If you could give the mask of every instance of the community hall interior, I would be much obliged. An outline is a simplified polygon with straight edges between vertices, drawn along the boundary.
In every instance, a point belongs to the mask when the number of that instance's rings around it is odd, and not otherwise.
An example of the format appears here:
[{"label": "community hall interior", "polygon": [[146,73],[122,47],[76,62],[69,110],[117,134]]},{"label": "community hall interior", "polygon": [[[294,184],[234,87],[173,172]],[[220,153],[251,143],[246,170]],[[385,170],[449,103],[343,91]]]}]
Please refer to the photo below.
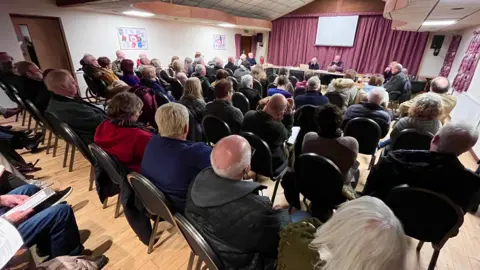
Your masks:
[{"label": "community hall interior", "polygon": [[0,224],[0,269],[116,269],[175,270],[179,269],[300,270],[480,270],[480,142],[480,0],[4,0],[0,2]]}]

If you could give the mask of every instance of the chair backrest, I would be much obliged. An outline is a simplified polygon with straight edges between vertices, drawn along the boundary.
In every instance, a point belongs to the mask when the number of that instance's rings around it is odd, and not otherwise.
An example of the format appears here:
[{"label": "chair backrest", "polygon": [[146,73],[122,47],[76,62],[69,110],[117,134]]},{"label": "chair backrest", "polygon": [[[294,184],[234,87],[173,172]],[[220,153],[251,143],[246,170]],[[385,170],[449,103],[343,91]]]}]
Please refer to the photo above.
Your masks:
[{"label": "chair backrest", "polygon": [[343,183],[343,177],[341,172],[337,166],[330,160],[326,158],[313,153],[304,153],[297,158],[299,159],[295,161],[295,174],[300,193],[306,198],[313,202],[321,202],[331,207],[335,204],[342,193]]},{"label": "chair backrest", "polygon": [[249,143],[251,147],[255,150],[251,160],[251,170],[256,173],[268,177],[274,177],[273,173],[272,154],[268,144],[256,135],[250,132],[241,132],[240,136],[244,137]]},{"label": "chair backrest", "polygon": [[49,123],[55,135],[60,137],[63,138],[59,130],[61,130],[60,124],[63,122],[55,115],[55,114],[48,111],[44,111],[44,116]]},{"label": "chair backrest", "polygon": [[175,72],[172,68],[168,68],[166,71],[169,76],[173,78],[174,76],[175,78]]},{"label": "chair backrest", "polygon": [[221,139],[232,134],[230,128],[227,123],[226,123],[221,119],[215,116],[211,115],[206,115],[202,120],[202,130],[206,137],[208,142],[215,144],[216,143]]},{"label": "chair backrest", "polygon": [[415,81],[411,81],[411,93],[413,94],[417,94],[423,91],[425,91],[425,87],[427,83],[426,81],[417,81],[413,80]]},{"label": "chair backrest", "polygon": [[239,89],[239,84],[236,78],[232,76],[228,77],[228,78],[232,83],[233,89],[236,93]]},{"label": "chair backrest", "polygon": [[268,90],[272,88],[276,88],[276,84],[272,83],[270,83],[267,88],[266,91],[267,89],[266,93],[268,93]]},{"label": "chair backrest", "polygon": [[14,95],[13,94],[11,89],[5,84],[1,81],[0,82],[0,88],[4,91],[11,101],[12,101],[18,104],[18,102]]},{"label": "chair backrest", "polygon": [[183,94],[184,88],[182,84],[181,84],[179,80],[175,79],[170,82],[170,83],[172,95],[175,99],[175,100],[179,100]]},{"label": "chair backrest", "polygon": [[304,105],[299,109],[295,111],[294,118],[294,126],[299,126],[300,130],[297,136],[295,143],[295,159],[302,153],[302,148],[304,136],[309,132],[319,130],[315,120],[315,113],[317,106],[309,105]]},{"label": "chair backrest", "polygon": [[392,142],[392,150],[397,150],[401,149],[406,150],[429,150],[431,141],[434,136],[431,132],[421,131],[414,129],[406,129],[401,131],[397,138]]},{"label": "chair backrest", "polygon": [[173,213],[174,211],[167,197],[148,179],[144,176],[136,172],[132,172],[126,176],[129,183],[135,193],[142,202],[149,214],[161,217],[163,220],[168,222],[174,226],[176,226],[176,223],[173,217]]},{"label": "chair backrest", "polygon": [[255,79],[253,81],[253,89],[257,91],[262,98],[263,96],[263,88],[261,82]]},{"label": "chair backrest", "polygon": [[289,80],[293,87],[295,87],[298,82],[298,80],[295,76],[291,76],[290,75]]},{"label": "chair backrest", "polygon": [[106,172],[109,177],[111,181],[118,185],[123,181],[123,176],[119,173],[120,169],[110,155],[104,151],[104,150],[94,143],[93,143],[89,145],[89,147],[99,166]]},{"label": "chair backrest", "polygon": [[32,102],[28,100],[25,100],[25,104],[29,110],[29,111],[32,115],[34,119],[44,127],[51,131],[53,131],[53,129],[50,123]]},{"label": "chair backrest", "polygon": [[275,73],[275,72],[274,68],[266,68],[265,71],[266,75],[269,76]]},{"label": "chair backrest", "polygon": [[159,107],[170,102],[170,101],[167,96],[162,93],[158,92],[155,92],[155,97],[158,108]]},{"label": "chair backrest", "polygon": [[[290,75],[296,77],[298,81],[303,81],[305,77],[304,76],[304,71],[302,70],[295,70],[291,69],[290,71]],[[293,85],[294,87],[296,86],[294,85]]]},{"label": "chair backrest", "polygon": [[201,127],[200,123],[197,122],[194,116],[190,110],[188,110],[189,112],[189,128],[187,136],[187,140],[196,142],[200,142],[203,141],[203,136]]},{"label": "chair backrest", "polygon": [[447,239],[455,235],[462,224],[464,219],[464,214],[460,207],[454,203],[447,197],[429,190],[411,187],[404,185],[392,189],[385,200],[385,202],[392,210],[397,217],[402,223],[405,233],[409,236],[425,242],[432,242],[438,244],[443,245]]},{"label": "chair backrest", "polygon": [[19,96],[17,92],[11,91],[12,96],[14,96],[18,105],[24,110],[29,112],[30,113],[29,109],[26,105],[23,99]]},{"label": "chair backrest", "polygon": [[359,153],[373,155],[376,151],[379,141],[381,137],[381,129],[379,125],[373,120],[368,118],[358,117],[349,121],[346,125],[344,129],[344,135],[354,137],[358,141],[359,147]]},{"label": "chair backrest", "polygon": [[268,83],[271,83],[269,84],[273,83],[278,76],[277,74],[272,74],[268,76]]},{"label": "chair backrest", "polygon": [[232,102],[233,106],[239,109],[244,115],[248,110],[249,112],[250,107],[249,100],[240,92],[235,92],[232,97]]},{"label": "chair backrest", "polygon": [[174,216],[177,222],[177,226],[187,242],[194,254],[198,256],[200,260],[204,262],[209,270],[217,270],[223,268],[221,261],[211,248],[203,237],[198,231],[182,214],[176,213]]},{"label": "chair backrest", "polygon": [[328,92],[324,95],[329,99],[329,103],[330,103],[336,106],[341,109],[343,108],[344,104],[343,99],[340,93],[336,92]]},{"label": "chair backrest", "polygon": [[96,80],[92,78],[86,74],[83,74],[84,79],[87,85],[94,94],[98,96],[105,96],[107,89],[107,87],[105,83],[101,80]]},{"label": "chair backrest", "polygon": [[225,68],[223,69],[230,75],[228,76],[233,76],[233,71],[231,69]]},{"label": "chair backrest", "polygon": [[307,90],[303,87],[299,87],[295,89],[294,92],[293,96],[296,97],[296,96],[304,94],[306,91]]},{"label": "chair backrest", "polygon": [[86,145],[80,137],[73,131],[69,125],[61,121],[58,132],[63,139],[70,144],[76,147],[89,162],[93,165],[95,165],[95,159],[88,147]]}]

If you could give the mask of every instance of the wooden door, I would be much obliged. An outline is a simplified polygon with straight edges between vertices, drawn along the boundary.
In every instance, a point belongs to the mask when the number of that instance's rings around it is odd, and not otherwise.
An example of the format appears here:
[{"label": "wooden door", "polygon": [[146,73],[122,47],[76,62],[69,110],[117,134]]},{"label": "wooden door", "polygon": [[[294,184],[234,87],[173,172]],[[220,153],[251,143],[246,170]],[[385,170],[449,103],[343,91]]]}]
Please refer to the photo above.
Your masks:
[{"label": "wooden door", "polygon": [[[15,28],[19,42],[22,42],[22,50],[26,60],[39,63],[41,69],[65,69],[73,73],[73,67],[68,49],[65,41],[63,29],[58,18],[16,15],[11,15],[11,19]],[[26,50],[25,42],[26,44],[25,38],[26,34],[30,35],[31,45]]]},{"label": "wooden door", "polygon": [[252,37],[250,36],[241,36],[241,53],[247,55],[251,52],[252,41]]}]

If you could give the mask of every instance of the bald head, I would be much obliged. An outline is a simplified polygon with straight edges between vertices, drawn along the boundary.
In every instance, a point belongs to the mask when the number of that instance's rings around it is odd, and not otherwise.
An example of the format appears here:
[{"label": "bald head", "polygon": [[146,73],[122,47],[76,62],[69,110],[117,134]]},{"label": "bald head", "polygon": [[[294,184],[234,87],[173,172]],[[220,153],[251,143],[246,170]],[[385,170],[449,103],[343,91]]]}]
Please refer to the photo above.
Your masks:
[{"label": "bald head", "polygon": [[432,140],[430,150],[431,151],[443,153],[449,153],[454,154],[458,156],[467,151],[471,149],[476,143],[479,135],[473,126],[464,122],[449,122],[440,129]]},{"label": "bald head", "polygon": [[403,67],[401,64],[397,63],[393,65],[392,68],[392,73],[396,74],[402,71]]},{"label": "bald head", "polygon": [[431,82],[430,91],[440,94],[444,94],[444,93],[448,92],[448,91],[450,87],[450,83],[448,79],[444,77],[435,77]]},{"label": "bald head", "polygon": [[287,108],[288,103],[286,98],[281,94],[274,94],[269,100],[263,110],[265,112],[271,117],[275,120],[280,121],[283,119],[283,116]]},{"label": "bald head", "polygon": [[77,85],[75,80],[68,71],[64,70],[54,70],[49,72],[47,76],[45,77],[44,82],[48,89],[56,94],[68,97],[74,97],[77,93]]},{"label": "bald head", "polygon": [[123,51],[119,50],[117,51],[116,52],[116,56],[118,60],[123,60],[125,57],[125,53]]},{"label": "bald head", "polygon": [[241,180],[244,174],[248,172],[250,168],[251,152],[251,147],[246,139],[237,135],[232,135],[224,138],[215,144],[210,157],[213,169],[217,175],[225,178],[237,180]]}]

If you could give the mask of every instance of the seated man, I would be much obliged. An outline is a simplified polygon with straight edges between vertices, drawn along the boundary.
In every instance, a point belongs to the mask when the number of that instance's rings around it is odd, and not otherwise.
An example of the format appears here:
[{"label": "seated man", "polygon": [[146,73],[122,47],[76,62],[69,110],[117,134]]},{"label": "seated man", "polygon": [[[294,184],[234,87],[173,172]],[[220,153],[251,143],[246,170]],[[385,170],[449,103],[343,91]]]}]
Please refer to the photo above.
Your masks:
[{"label": "seated man", "polygon": [[237,134],[240,132],[243,120],[243,115],[241,111],[237,108],[232,105],[231,100],[233,93],[233,89],[231,81],[226,79],[222,79],[217,82],[215,86],[215,100],[210,102],[206,104],[206,115],[212,115],[217,117],[221,119],[228,124],[232,133]]},{"label": "seated man", "polygon": [[[216,57],[215,60],[214,65],[208,68],[208,75],[207,73],[209,80],[210,78],[210,82],[213,82],[214,81],[218,70],[223,70],[223,68],[224,64],[222,59],[218,57]],[[212,80],[213,78],[213,81]]]},{"label": "seated man", "polygon": [[224,68],[226,69],[230,69],[233,73],[238,67],[235,65],[235,61],[236,63],[235,57],[231,56],[229,57],[228,58],[228,62],[225,66]]},{"label": "seated man", "polygon": [[284,143],[289,137],[291,133],[291,129],[293,122],[293,117],[292,112],[293,102],[292,98],[287,100],[282,94],[274,94],[269,100],[262,110],[247,112],[243,123],[243,131],[251,132],[257,135],[268,144],[272,154],[272,163],[274,170],[274,174],[280,173],[277,170],[283,169],[287,163],[287,156],[284,149]]},{"label": "seated man", "polygon": [[412,187],[422,188],[434,191],[445,195],[462,208],[465,212],[477,208],[480,202],[480,177],[464,167],[457,157],[467,151],[476,144],[478,137],[478,132],[471,126],[465,123],[454,122],[450,122],[441,128],[432,140],[431,144],[430,151],[397,150],[389,153],[386,157],[381,159],[371,171],[369,176],[363,194],[377,197],[381,199],[385,199],[391,189],[400,185],[406,184]]},{"label": "seated man", "polygon": [[83,58],[82,59],[83,64],[82,67],[83,72],[90,77],[94,79],[101,79],[102,75],[102,72],[96,58],[93,55],[89,54],[85,54]]},{"label": "seated man", "polygon": [[[448,79],[444,77],[437,77],[431,81],[430,87],[430,91],[438,94],[442,100],[442,104],[444,109],[444,115],[439,119],[443,122],[450,114],[453,109],[456,105],[457,101],[455,96],[447,94],[450,87],[450,83]],[[399,109],[400,114],[407,114],[409,110],[421,95],[419,95],[412,99],[404,102],[400,104]]]},{"label": "seated man", "polygon": [[253,54],[253,53],[249,52],[251,53],[248,53],[248,57],[247,61],[250,63],[250,67],[251,65],[252,67],[256,65],[256,63],[257,65],[256,60]]},{"label": "seated man", "polygon": [[250,110],[255,110],[260,99],[261,99],[260,94],[257,90],[253,89],[253,76],[248,74],[241,77],[240,87],[239,92],[241,93],[248,99],[250,107]]},{"label": "seated man", "polygon": [[14,69],[13,62],[14,59],[8,53],[4,52],[0,52],[0,79],[3,83],[13,85],[15,88],[19,89],[23,89],[23,82],[22,78],[13,72]]},{"label": "seated man", "polygon": [[307,105],[322,106],[330,102],[329,101],[325,96],[324,97],[320,91],[321,85],[320,80],[318,76],[314,76],[310,78],[309,77],[307,84],[307,88],[305,93],[297,96],[295,98],[295,105],[296,109],[300,109],[303,105]]},{"label": "seated man", "polygon": [[328,67],[328,70],[331,70],[335,72],[343,72],[344,70],[344,63],[345,62],[341,61],[341,57],[340,55],[336,55],[334,58],[334,59]]},{"label": "seated man", "polygon": [[36,106],[39,111],[43,113],[47,107],[50,99],[50,93],[47,89],[43,81],[43,76],[42,72],[33,62],[22,61],[15,64],[16,69],[18,73],[22,76],[23,80],[23,88],[17,89],[21,97],[29,100]]},{"label": "seated man", "polygon": [[213,91],[211,91],[210,87],[211,87],[210,83],[207,77],[206,76],[206,69],[205,65],[201,64],[197,64],[195,67],[195,72],[200,80],[201,82],[202,90],[205,101],[210,101],[214,99],[214,95]]},{"label": "seated man", "polygon": [[278,93],[283,95],[287,98],[291,98],[293,93],[289,92],[288,89],[288,84],[292,85],[291,84],[288,78],[288,75],[282,75],[278,76],[275,82],[275,88],[271,88],[267,90],[267,96],[271,96]]},{"label": "seated man", "polygon": [[391,116],[387,110],[381,106],[384,97],[385,91],[382,87],[376,87],[371,90],[368,94],[368,102],[363,102],[360,104],[356,104],[348,107],[343,117],[342,128],[343,130],[347,123],[351,120],[358,117],[362,117],[369,118],[375,121],[380,127],[382,132],[381,139],[387,135],[390,128]]},{"label": "seated man", "polygon": [[392,66],[392,76],[390,80],[384,85],[384,87],[389,94],[389,100],[392,101],[396,101],[402,99],[405,94],[405,84],[407,80],[406,75],[402,72],[403,66],[398,63]]},{"label": "seated man", "polygon": [[78,98],[77,93],[77,83],[67,70],[53,70],[46,76],[45,81],[47,87],[52,93],[50,101],[46,111],[54,114],[62,121],[68,124],[87,145],[94,142],[94,135],[97,127],[106,117],[104,111],[99,108],[84,101]]},{"label": "seated man", "polygon": [[201,170],[210,166],[210,158],[211,148],[202,142],[193,142],[185,140],[188,134],[189,118],[189,114],[187,108],[180,104],[176,103],[169,103],[160,107],[157,111],[155,117],[158,127],[160,135],[156,135],[152,137],[146,148],[141,165],[141,173],[145,176],[170,199],[173,204],[175,211],[182,213],[185,211],[185,203],[188,189],[190,184]]},{"label": "seated man", "polygon": [[314,57],[315,58],[311,58],[313,59],[308,63],[310,71],[311,70],[319,70],[320,68],[320,66],[318,62],[318,59]]},{"label": "seated man", "polygon": [[295,88],[304,87],[302,88],[307,88],[307,82],[311,77],[315,76],[315,73],[313,71],[309,70],[308,70],[304,72],[304,81],[300,81],[296,83]]},{"label": "seated man", "polygon": [[225,269],[273,269],[276,261],[279,238],[279,232],[289,223],[290,219],[286,211],[273,209],[271,201],[266,197],[257,194],[265,187],[254,181],[242,181],[249,171],[252,152],[250,145],[243,137],[233,135],[221,139],[215,146],[211,155],[211,168],[204,169],[195,179],[187,196],[186,216],[195,227],[207,241],[221,261]]}]

